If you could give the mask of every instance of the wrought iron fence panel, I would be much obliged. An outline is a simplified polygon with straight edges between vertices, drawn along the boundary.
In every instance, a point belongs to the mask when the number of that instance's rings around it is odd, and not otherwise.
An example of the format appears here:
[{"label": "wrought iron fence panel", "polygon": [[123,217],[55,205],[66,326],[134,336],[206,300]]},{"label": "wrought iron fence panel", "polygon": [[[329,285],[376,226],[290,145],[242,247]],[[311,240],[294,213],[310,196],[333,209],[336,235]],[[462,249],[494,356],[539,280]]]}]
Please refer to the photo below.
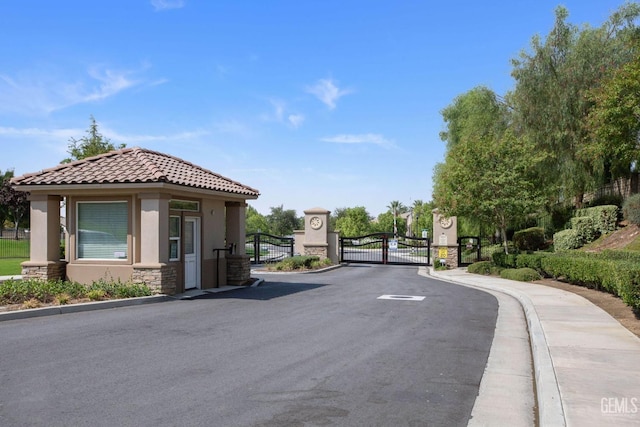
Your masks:
[{"label": "wrought iron fence panel", "polygon": [[14,229],[0,229],[0,258],[29,258],[30,254],[30,244],[29,233],[22,229],[18,229],[18,239],[15,238],[16,234]]},{"label": "wrought iron fence panel", "polygon": [[394,238],[392,233],[376,233],[367,235],[354,237],[340,237],[340,262],[382,264],[415,265],[430,265],[430,239],[404,236]]},{"label": "wrought iron fence panel", "polygon": [[286,236],[276,236],[265,233],[251,233],[246,235],[245,248],[246,253],[250,256],[252,264],[274,263],[293,256],[294,254],[294,238]]}]

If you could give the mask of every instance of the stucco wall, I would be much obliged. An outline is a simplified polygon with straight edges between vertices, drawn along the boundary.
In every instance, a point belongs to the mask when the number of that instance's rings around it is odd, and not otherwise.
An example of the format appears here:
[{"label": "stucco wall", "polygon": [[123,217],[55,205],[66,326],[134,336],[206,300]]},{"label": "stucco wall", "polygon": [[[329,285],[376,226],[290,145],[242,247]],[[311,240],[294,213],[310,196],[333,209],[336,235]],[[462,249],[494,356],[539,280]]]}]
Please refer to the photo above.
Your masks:
[{"label": "stucco wall", "polygon": [[90,284],[95,281],[101,280],[114,281],[120,280],[122,282],[126,282],[130,281],[133,274],[133,265],[125,265],[119,266],[107,264],[90,263],[76,264],[71,263],[66,266],[66,273],[69,280],[84,284]]}]

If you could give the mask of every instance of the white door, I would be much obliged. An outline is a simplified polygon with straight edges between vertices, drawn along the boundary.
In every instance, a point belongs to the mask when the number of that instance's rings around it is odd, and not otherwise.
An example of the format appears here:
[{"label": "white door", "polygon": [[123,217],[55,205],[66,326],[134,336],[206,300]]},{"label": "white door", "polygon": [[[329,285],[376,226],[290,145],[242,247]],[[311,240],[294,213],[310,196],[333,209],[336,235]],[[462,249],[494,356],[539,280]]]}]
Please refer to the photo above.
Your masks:
[{"label": "white door", "polygon": [[196,217],[185,217],[184,238],[184,271],[185,289],[200,288],[200,218]]}]

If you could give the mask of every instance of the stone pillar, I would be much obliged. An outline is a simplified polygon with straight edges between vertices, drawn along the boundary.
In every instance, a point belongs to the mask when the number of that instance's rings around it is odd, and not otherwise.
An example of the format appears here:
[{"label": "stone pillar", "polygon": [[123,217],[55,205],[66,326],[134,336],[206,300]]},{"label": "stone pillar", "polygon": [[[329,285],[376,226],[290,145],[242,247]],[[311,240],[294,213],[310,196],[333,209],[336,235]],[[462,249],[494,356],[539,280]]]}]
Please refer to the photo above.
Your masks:
[{"label": "stone pillar", "polygon": [[250,256],[246,254],[245,248],[246,232],[246,202],[225,202],[226,212],[226,244],[233,246],[233,253],[225,255],[227,268],[227,285],[244,285],[249,283],[251,271],[250,262]]},{"label": "stone pillar", "polygon": [[321,259],[329,258],[329,244],[328,239],[329,219],[330,211],[322,208],[314,208],[304,211],[305,230],[303,248],[303,255],[313,256],[317,256]]},{"label": "stone pillar", "polygon": [[32,278],[44,280],[50,280],[65,279],[66,273],[66,262],[60,260],[60,206],[61,196],[33,194],[29,196],[30,202],[30,223],[31,227],[30,240],[30,260],[22,264],[22,277],[28,279]]},{"label": "stone pillar", "polygon": [[140,217],[140,245],[140,262],[133,265],[132,282],[137,283],[145,283],[157,293],[175,294],[177,275],[174,267],[168,265],[169,257],[169,207],[170,195],[161,193],[142,193],[139,195],[141,212]]},{"label": "stone pillar", "polygon": [[457,219],[455,216],[451,217],[447,217],[441,214],[438,209],[433,209],[433,243],[432,241],[433,252],[432,262],[435,266],[437,260],[444,259],[445,263],[448,268],[458,268],[458,262],[457,224]]},{"label": "stone pillar", "polygon": [[226,202],[226,241],[227,245],[233,245],[234,249],[233,253],[236,255],[245,255],[246,225],[246,203],[242,202]]},{"label": "stone pillar", "polygon": [[249,284],[249,282],[251,271],[250,257],[247,255],[226,255],[227,267],[227,284],[231,286],[240,286]]},{"label": "stone pillar", "polygon": [[166,264],[145,265],[139,264],[135,264],[131,279],[133,283],[144,283],[156,294],[160,293],[168,295],[172,295],[176,293],[177,274],[175,268]]},{"label": "stone pillar", "polygon": [[141,193],[139,197],[141,213],[140,218],[140,260],[141,264],[167,263],[169,259],[169,207],[170,195],[159,193]]}]

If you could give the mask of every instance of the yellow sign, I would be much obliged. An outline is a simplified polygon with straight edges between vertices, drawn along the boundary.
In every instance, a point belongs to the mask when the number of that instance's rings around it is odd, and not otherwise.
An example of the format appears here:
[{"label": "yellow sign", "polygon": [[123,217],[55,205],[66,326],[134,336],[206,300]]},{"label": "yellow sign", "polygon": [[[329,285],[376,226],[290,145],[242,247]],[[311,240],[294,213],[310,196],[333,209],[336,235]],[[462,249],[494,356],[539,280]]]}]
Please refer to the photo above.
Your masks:
[{"label": "yellow sign", "polygon": [[446,248],[439,248],[438,251],[438,258],[442,259],[446,259],[448,256],[448,249]]}]

